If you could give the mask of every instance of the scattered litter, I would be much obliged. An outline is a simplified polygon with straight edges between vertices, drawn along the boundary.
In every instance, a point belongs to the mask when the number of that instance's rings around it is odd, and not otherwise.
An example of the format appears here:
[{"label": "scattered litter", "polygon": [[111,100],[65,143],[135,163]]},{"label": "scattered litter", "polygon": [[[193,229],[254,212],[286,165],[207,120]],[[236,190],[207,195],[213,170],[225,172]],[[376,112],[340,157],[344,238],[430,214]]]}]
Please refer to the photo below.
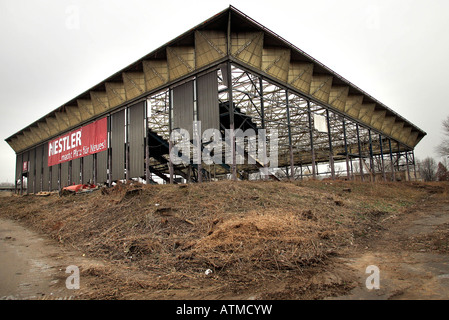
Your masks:
[{"label": "scattered litter", "polygon": [[60,193],[60,196],[64,196],[67,195],[80,193],[87,192],[91,192],[99,189],[98,186],[97,186],[93,184],[79,184],[77,185],[73,185],[65,187],[64,187]]},{"label": "scattered litter", "polygon": [[52,193],[50,192],[46,192],[43,191],[36,193],[36,196],[46,197],[50,195]]},{"label": "scattered litter", "polygon": [[208,269],[205,271],[205,275],[209,275],[213,273],[214,272],[210,269]]}]

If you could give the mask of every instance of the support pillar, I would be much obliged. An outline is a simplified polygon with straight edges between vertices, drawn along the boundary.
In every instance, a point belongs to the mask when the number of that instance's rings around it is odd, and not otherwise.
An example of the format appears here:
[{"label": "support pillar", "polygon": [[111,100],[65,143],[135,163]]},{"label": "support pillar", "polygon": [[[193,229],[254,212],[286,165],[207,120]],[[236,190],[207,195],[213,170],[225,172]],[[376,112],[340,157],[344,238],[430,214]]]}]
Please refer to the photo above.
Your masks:
[{"label": "support pillar", "polygon": [[372,142],[371,129],[368,129],[369,137],[369,144],[370,162],[370,174],[372,182],[375,182],[375,169],[374,164],[373,153]]},{"label": "support pillar", "polygon": [[[72,177],[72,173],[73,169],[72,171],[73,164],[72,160],[68,162],[68,185],[70,185],[74,182],[74,178]],[[79,160],[82,161],[82,158]]]},{"label": "support pillar", "polygon": [[389,146],[390,152],[391,172],[392,176],[391,177],[392,181],[396,181],[395,174],[394,165],[392,149],[391,138],[389,138]]},{"label": "support pillar", "polygon": [[347,176],[348,180],[352,180],[352,176],[350,171],[349,158],[347,141],[346,124],[345,118],[344,117],[342,122],[343,124],[344,146],[344,147],[346,159],[346,166]]},{"label": "support pillar", "polygon": [[44,159],[47,159],[43,157],[47,155],[44,154],[44,148],[42,148],[41,161],[42,159],[42,165],[40,169],[41,173],[40,186],[40,191],[43,191],[44,176],[43,171],[43,166],[44,166],[46,162],[45,163]]},{"label": "support pillar", "polygon": [[333,153],[333,148],[332,143],[331,130],[329,116],[329,111],[330,110],[326,109],[326,116],[328,132],[329,150],[329,161],[331,172],[331,176],[332,180],[335,180],[335,171]]},{"label": "support pillar", "polygon": [[18,182],[17,170],[18,172],[17,164],[18,160],[17,162],[18,155],[16,153],[16,167],[14,179],[15,179],[14,184],[14,194],[18,194],[18,185],[17,180]]},{"label": "support pillar", "polygon": [[48,184],[50,193],[52,191],[53,191],[52,181],[53,173],[53,167],[51,167],[53,166],[49,167],[49,179]]},{"label": "support pillar", "polygon": [[194,164],[196,161],[197,167],[197,181],[198,183],[202,183],[202,164],[201,153],[202,149],[201,136],[200,134],[201,130],[201,126],[199,122],[195,121],[193,128],[193,133],[194,137],[193,138],[195,142],[196,140],[196,146],[194,142],[194,147],[196,150],[195,158]]},{"label": "support pillar", "polygon": [[406,163],[406,167],[408,179],[408,181],[411,181],[410,168],[409,166],[408,151],[405,152]]},{"label": "support pillar", "polygon": [[109,135],[108,133],[109,138],[108,145],[109,146],[108,151],[108,186],[111,187],[112,187],[112,150],[111,145],[112,147],[111,141],[112,128],[111,121],[111,116],[108,116],[108,127]]},{"label": "support pillar", "polygon": [[20,188],[20,195],[23,195],[23,181],[24,183],[23,175],[24,177],[23,172],[23,153],[21,156],[20,167],[21,165],[20,176],[20,181],[21,179]]},{"label": "support pillar", "polygon": [[413,164],[414,176],[414,180],[417,181],[416,166],[414,151],[415,150],[412,150]]},{"label": "support pillar", "polygon": [[129,117],[130,111],[129,113],[129,108],[126,108],[125,111],[125,177],[126,183],[130,180],[129,171],[130,171],[129,158]]},{"label": "support pillar", "polygon": [[93,184],[96,185],[97,185],[97,153],[93,154]]},{"label": "support pillar", "polygon": [[61,186],[62,170],[61,172],[62,168],[61,170],[61,164],[58,164],[58,190],[60,193],[62,188]]},{"label": "support pillar", "polygon": [[383,146],[382,137],[380,133],[379,135],[379,141],[381,156],[381,167],[383,179],[385,182],[386,180],[385,166],[384,159]]},{"label": "support pillar", "polygon": [[310,143],[311,147],[312,167],[312,173],[313,179],[316,179],[316,168],[315,155],[314,148],[313,131],[312,122],[310,105],[310,101],[308,99],[307,101],[308,121],[309,125]]},{"label": "support pillar", "polygon": [[236,181],[237,179],[236,159],[235,138],[234,131],[235,127],[234,120],[234,107],[233,103],[232,80],[232,72],[231,68],[232,68],[230,61],[227,64],[227,73],[226,78],[227,76],[228,92],[228,99],[229,111],[230,123],[231,139],[230,144],[231,142],[231,154],[232,158],[231,173],[232,180]]},{"label": "support pillar", "polygon": [[294,173],[294,159],[292,141],[291,125],[290,112],[289,103],[288,90],[285,91],[286,97],[287,119],[288,133],[289,144],[290,162],[290,180],[295,180]]},{"label": "support pillar", "polygon": [[144,107],[145,113],[145,126],[144,124],[145,132],[145,140],[144,138],[145,144],[145,178],[146,184],[150,184],[150,168],[149,164],[150,158],[149,144],[148,129],[148,104],[146,100],[145,102],[145,109]]},{"label": "support pillar", "polygon": [[76,184],[81,183],[83,183],[84,179],[84,157],[80,158],[80,174],[77,178],[77,180]]},{"label": "support pillar", "polygon": [[[261,113],[261,121],[262,129],[266,129],[265,125],[264,112],[264,99],[263,80],[260,76],[259,81],[259,91],[260,95]],[[268,167],[266,162],[265,160],[263,165],[264,167],[264,172],[267,173],[268,171]],[[268,177],[265,173],[263,176],[264,181],[268,179]]]},{"label": "support pillar", "polygon": [[[36,184],[36,165],[34,165],[33,168],[33,182],[32,180],[33,188],[33,192],[31,193],[35,194],[36,192],[37,187]],[[34,164],[36,164],[36,148],[34,152],[33,151],[34,156],[34,160],[33,158]]]},{"label": "support pillar", "polygon": [[362,155],[361,146],[359,130],[359,126],[357,122],[356,124],[356,128],[358,144],[359,160],[360,171],[361,181],[364,181],[364,175]]},{"label": "support pillar", "polygon": [[400,145],[398,141],[397,144],[397,170],[399,173],[400,169],[399,165],[401,154],[400,149]]},{"label": "support pillar", "polygon": [[172,115],[173,105],[172,107],[173,100],[172,96],[173,92],[172,89],[169,89],[169,130],[170,134],[169,139],[169,164],[168,162],[169,170],[169,183],[172,184],[174,183],[174,171],[172,159],[171,157],[173,144],[171,135],[172,131]]}]

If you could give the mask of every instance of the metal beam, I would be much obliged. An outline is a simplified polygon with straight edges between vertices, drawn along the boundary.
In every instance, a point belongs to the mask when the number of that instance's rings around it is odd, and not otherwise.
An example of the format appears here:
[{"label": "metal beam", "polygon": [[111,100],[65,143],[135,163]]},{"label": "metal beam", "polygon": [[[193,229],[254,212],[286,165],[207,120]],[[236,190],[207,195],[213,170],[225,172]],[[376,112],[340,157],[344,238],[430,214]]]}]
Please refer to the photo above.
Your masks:
[{"label": "metal beam", "polygon": [[382,137],[380,133],[379,135],[379,144],[381,156],[381,168],[382,172],[383,180],[386,181],[385,164],[384,161],[383,144]]},{"label": "metal beam", "polygon": [[335,171],[334,164],[333,149],[332,142],[331,129],[329,115],[329,111],[330,110],[326,109],[326,118],[328,130],[328,134],[329,150],[329,160],[331,171],[331,176],[332,180],[335,180]]},{"label": "metal beam", "polygon": [[357,139],[358,143],[359,161],[360,171],[361,181],[364,181],[363,167],[363,163],[361,147],[360,136],[359,128],[359,124],[357,123],[356,124]]},{"label": "metal beam", "polygon": [[[347,141],[346,122],[345,118],[342,119],[343,127],[344,143],[344,147],[346,162],[347,175],[348,179],[352,180],[353,178],[350,171],[349,161],[348,146]],[[352,160],[351,161],[352,163]]]},{"label": "metal beam", "polygon": [[313,135],[312,118],[310,106],[310,102],[311,101],[307,100],[307,104],[308,122],[309,126],[310,142],[311,153],[312,161],[311,166],[312,164],[312,173],[313,179],[316,179],[316,166],[315,157],[314,142]]},{"label": "metal beam", "polygon": [[289,99],[288,94],[289,96],[288,90],[285,90],[286,107],[287,115],[288,138],[289,147],[290,163],[290,178],[291,180],[295,180],[294,175],[294,162],[293,151],[292,140],[291,123],[290,114]]}]

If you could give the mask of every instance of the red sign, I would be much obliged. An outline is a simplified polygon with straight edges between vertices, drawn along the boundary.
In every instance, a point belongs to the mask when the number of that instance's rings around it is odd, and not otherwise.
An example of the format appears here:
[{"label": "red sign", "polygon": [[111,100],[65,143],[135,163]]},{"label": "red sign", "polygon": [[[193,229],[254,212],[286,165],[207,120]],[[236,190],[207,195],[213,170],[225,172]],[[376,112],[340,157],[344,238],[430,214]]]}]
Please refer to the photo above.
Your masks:
[{"label": "red sign", "polygon": [[25,162],[23,162],[22,172],[28,172],[28,168],[29,162],[27,161]]},{"label": "red sign", "polygon": [[107,150],[107,117],[103,118],[55,139],[49,142],[48,147],[48,166],[52,166],[58,164],[75,159]]}]

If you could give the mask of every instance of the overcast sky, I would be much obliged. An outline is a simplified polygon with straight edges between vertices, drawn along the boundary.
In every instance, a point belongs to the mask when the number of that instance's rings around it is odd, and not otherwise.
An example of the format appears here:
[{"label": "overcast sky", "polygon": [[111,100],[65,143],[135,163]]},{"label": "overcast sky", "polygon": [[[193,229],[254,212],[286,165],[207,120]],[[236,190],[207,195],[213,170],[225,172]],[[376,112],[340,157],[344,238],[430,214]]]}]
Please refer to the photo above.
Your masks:
[{"label": "overcast sky", "polygon": [[233,3],[226,1],[72,0],[0,0],[0,64],[1,68],[0,89],[0,182],[14,182],[15,153],[4,140],[8,137],[177,36],[226,8],[231,4],[327,66],[428,133],[416,148],[415,157],[422,159],[429,156],[437,158],[435,147],[442,139],[441,121],[449,115],[447,103],[449,66],[449,1],[445,0],[379,0],[375,1],[363,0],[266,1],[262,0]]}]

